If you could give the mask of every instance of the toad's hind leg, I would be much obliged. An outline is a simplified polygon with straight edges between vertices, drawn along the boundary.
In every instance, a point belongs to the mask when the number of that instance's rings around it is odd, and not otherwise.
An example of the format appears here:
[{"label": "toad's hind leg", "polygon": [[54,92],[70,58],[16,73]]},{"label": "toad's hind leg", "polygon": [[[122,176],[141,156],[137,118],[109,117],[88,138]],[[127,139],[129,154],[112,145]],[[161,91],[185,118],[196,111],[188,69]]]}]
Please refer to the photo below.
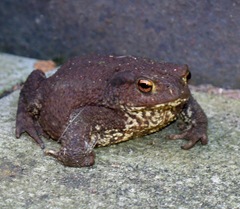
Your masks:
[{"label": "toad's hind leg", "polygon": [[63,165],[73,167],[81,167],[92,166],[94,163],[95,155],[93,149],[96,143],[93,141],[91,141],[91,127],[84,119],[83,113],[86,108],[80,108],[77,113],[72,113],[70,121],[62,135],[59,139],[61,146],[60,150],[58,152],[51,150],[46,151],[45,153],[55,158],[60,161]]},{"label": "toad's hind leg", "polygon": [[20,137],[22,133],[26,132],[42,147],[40,148],[44,148],[44,144],[40,137],[38,136],[43,133],[41,128],[36,119],[38,118],[39,111],[41,107],[38,98],[36,97],[37,93],[37,90],[42,82],[46,79],[45,75],[42,71],[38,70],[34,70],[29,76],[26,81],[20,93],[20,94],[16,119],[16,137],[18,138]]}]

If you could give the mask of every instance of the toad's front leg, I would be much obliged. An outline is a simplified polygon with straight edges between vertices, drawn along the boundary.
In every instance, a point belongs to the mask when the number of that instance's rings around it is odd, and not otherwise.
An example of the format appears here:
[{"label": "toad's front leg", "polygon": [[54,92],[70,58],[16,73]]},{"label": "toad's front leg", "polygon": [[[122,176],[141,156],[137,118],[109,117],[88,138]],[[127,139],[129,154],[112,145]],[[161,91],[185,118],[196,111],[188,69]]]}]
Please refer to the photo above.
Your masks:
[{"label": "toad's front leg", "polygon": [[92,166],[94,163],[95,155],[93,149],[96,143],[96,142],[92,140],[90,136],[91,134],[91,126],[85,120],[84,116],[85,112],[85,108],[81,108],[71,115],[71,118],[62,135],[58,140],[61,144],[61,149],[57,152],[58,151],[49,150],[44,153],[51,156],[55,158],[60,161],[63,165],[73,167],[83,167]]},{"label": "toad's front leg", "polygon": [[[103,107],[97,106],[86,106],[76,110],[72,113],[68,124],[59,140],[61,147],[60,151],[56,152],[50,150],[45,153],[54,157],[66,166],[75,167],[81,167],[92,166],[94,163],[95,155],[93,150],[95,146],[100,145],[101,139],[104,143],[109,140],[104,138],[104,133],[112,130],[119,129],[123,129],[124,125],[122,112],[118,113],[114,110]],[[103,146],[108,145],[106,144],[102,145]]]},{"label": "toad's front leg", "polygon": [[174,134],[169,136],[170,139],[184,139],[188,140],[188,142],[180,148],[187,150],[191,148],[199,141],[200,141],[202,145],[206,145],[208,143],[207,130],[208,123],[207,118],[204,112],[200,106],[192,96],[190,96],[190,98],[188,102],[185,106],[181,113],[179,115],[179,119],[180,119],[184,122],[185,129],[182,133],[178,134]]}]

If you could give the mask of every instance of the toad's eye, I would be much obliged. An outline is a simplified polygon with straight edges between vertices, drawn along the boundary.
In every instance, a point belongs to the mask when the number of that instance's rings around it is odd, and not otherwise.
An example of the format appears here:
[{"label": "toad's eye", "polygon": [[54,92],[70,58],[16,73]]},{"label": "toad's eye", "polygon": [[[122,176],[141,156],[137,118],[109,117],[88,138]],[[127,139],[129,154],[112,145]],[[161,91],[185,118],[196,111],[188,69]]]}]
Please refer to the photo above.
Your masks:
[{"label": "toad's eye", "polygon": [[138,89],[142,92],[147,93],[152,91],[153,87],[153,82],[150,80],[145,79],[141,79],[139,80],[137,86],[138,84]]},{"label": "toad's eye", "polygon": [[191,72],[189,70],[186,77],[188,81],[189,80],[191,79]]},{"label": "toad's eye", "polygon": [[191,75],[190,71],[187,71],[185,75],[184,75],[182,79],[183,79],[184,83],[187,84],[187,82],[191,79]]}]

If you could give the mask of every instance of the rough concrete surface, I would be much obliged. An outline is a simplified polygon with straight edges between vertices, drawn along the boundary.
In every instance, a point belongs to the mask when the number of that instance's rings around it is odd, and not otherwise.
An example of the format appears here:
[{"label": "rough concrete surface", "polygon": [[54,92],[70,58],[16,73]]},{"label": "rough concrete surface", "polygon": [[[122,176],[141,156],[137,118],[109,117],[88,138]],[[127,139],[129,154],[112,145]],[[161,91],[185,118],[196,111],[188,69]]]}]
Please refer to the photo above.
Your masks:
[{"label": "rough concrete surface", "polygon": [[[171,141],[166,139],[167,135],[176,131],[176,125],[173,124],[162,131],[148,136],[111,146],[96,149],[96,162],[94,166],[89,168],[71,168],[65,167],[57,162],[52,158],[44,155],[42,150],[25,133],[19,140],[14,137],[15,127],[15,118],[19,91],[16,91],[0,100],[0,191],[0,208],[112,208],[232,208],[240,208],[240,118],[240,101],[228,99],[203,93],[193,93],[203,107],[209,119],[209,144],[203,147],[199,144],[189,151],[181,150],[180,146],[184,141]],[[53,148],[57,149],[60,146],[53,141],[45,139],[47,149]]]},{"label": "rough concrete surface", "polygon": [[209,83],[226,88],[240,88],[240,40],[239,36],[240,32],[240,0],[234,0],[163,0],[159,1],[153,0],[133,0],[129,1],[103,0],[50,0],[46,1],[32,0],[17,1],[13,0],[0,0],[0,51],[41,59],[63,58],[92,53],[125,55],[127,54],[147,57],[179,63],[188,64],[195,75],[192,80],[193,84]]}]

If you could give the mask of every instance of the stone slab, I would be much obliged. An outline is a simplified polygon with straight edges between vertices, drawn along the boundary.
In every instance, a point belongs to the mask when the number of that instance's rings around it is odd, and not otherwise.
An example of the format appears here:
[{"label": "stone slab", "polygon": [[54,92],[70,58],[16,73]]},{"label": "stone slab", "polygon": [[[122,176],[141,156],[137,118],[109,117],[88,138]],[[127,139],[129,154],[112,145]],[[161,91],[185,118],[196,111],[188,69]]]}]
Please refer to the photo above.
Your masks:
[{"label": "stone slab", "polygon": [[15,84],[24,82],[26,78],[34,68],[34,64],[36,61],[36,59],[29,58],[17,56],[9,54],[4,53],[0,53],[0,95],[5,91],[7,91],[11,89]]},{"label": "stone slab", "polygon": [[[226,99],[201,93],[195,93],[195,96],[204,108],[209,118],[209,144],[205,146],[198,145],[189,151],[180,150],[180,146],[184,141],[170,141],[165,138],[170,133],[175,132],[174,124],[158,133],[115,145],[96,149],[96,164],[89,168],[68,168],[60,164],[50,157],[44,156],[43,152],[31,139],[28,135],[24,134],[19,140],[14,137],[15,127],[15,119],[19,90],[0,100],[1,109],[0,114],[0,195],[0,208],[240,208],[240,139],[240,101]],[[44,139],[47,149],[60,147],[53,141]]]}]

